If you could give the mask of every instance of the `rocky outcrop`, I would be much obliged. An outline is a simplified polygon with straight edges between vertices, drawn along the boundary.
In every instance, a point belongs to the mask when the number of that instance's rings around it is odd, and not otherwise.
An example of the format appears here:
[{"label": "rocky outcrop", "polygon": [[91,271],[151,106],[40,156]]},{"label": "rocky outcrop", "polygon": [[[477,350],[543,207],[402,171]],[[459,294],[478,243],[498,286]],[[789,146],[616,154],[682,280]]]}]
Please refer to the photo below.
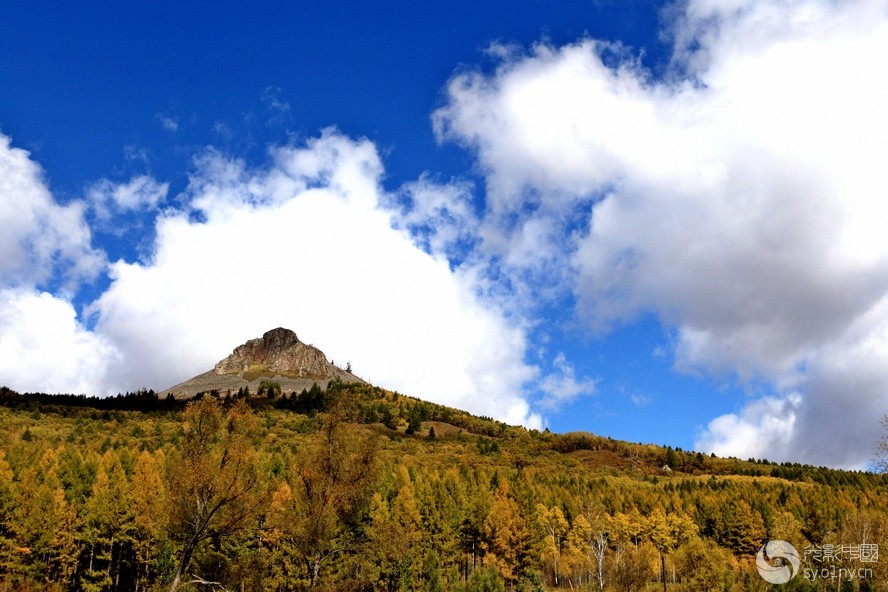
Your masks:
[{"label": "rocky outcrop", "polygon": [[264,370],[272,374],[294,378],[305,377],[332,377],[339,369],[328,362],[325,355],[318,349],[299,340],[295,332],[282,328],[277,328],[267,332],[260,338],[250,340],[239,346],[227,357],[216,364],[213,371],[218,375],[255,372]]}]

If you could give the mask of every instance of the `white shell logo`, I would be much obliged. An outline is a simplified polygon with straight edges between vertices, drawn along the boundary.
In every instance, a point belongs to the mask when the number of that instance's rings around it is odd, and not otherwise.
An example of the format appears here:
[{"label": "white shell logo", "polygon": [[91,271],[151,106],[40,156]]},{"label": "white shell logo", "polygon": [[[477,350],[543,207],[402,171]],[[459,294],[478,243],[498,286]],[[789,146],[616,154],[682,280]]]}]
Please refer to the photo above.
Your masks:
[{"label": "white shell logo", "polygon": [[783,584],[788,582],[797,574],[801,561],[797,550],[788,542],[781,540],[771,540],[761,547],[756,556],[756,566],[761,577],[766,581],[773,584]]}]

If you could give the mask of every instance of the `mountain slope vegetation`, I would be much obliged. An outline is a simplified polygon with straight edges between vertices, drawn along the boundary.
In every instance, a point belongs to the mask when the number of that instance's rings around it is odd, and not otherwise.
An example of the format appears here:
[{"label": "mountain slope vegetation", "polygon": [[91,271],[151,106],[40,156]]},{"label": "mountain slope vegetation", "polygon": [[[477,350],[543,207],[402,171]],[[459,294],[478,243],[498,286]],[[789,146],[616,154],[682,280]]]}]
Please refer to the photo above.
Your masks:
[{"label": "mountain slope vegetation", "polygon": [[[651,445],[627,443],[587,433],[551,434],[512,426],[368,385],[333,381],[329,387],[284,394],[274,383],[265,383],[261,393],[205,394],[187,402],[145,391],[104,399],[79,396],[23,394],[0,388],[0,587],[12,590],[598,590],[764,590],[772,587],[756,573],[755,552],[770,538],[787,540],[803,554],[807,571],[783,586],[785,590],[886,590],[888,572],[860,555],[861,545],[880,545],[888,531],[888,479],[882,475],[755,460],[727,459]],[[813,563],[812,549],[844,549],[832,563]]]}]

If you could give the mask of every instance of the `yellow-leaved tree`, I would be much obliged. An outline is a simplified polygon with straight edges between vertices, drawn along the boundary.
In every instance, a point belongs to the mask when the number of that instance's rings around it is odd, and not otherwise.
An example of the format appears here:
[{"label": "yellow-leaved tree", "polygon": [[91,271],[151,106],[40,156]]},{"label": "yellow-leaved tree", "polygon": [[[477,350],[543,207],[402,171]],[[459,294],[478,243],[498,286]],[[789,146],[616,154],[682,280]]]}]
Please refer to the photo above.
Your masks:
[{"label": "yellow-leaved tree", "polygon": [[481,548],[485,554],[483,561],[487,565],[493,565],[505,581],[511,584],[515,582],[521,574],[519,568],[527,553],[529,534],[516,502],[509,494],[509,488],[507,479],[501,479],[488,514],[483,523]]},{"label": "yellow-leaved tree", "polygon": [[683,514],[672,513],[668,514],[658,507],[651,514],[648,520],[648,533],[649,539],[659,553],[660,563],[660,575],[664,592],[666,591],[666,583],[667,579],[665,559],[668,554],[697,534],[696,524],[687,516]]},{"label": "yellow-leaved tree", "polygon": [[277,546],[295,558],[303,567],[308,589],[315,589],[320,585],[322,567],[333,558],[354,548],[356,531],[361,519],[361,514],[372,492],[377,472],[377,437],[368,431],[350,426],[347,422],[347,411],[335,401],[324,417],[321,430],[301,448],[296,461],[296,469],[289,477],[288,483],[279,486],[267,523]]},{"label": "yellow-leaved tree", "polygon": [[[223,539],[245,528],[256,525],[258,508],[266,501],[267,489],[263,486],[269,480],[261,478],[254,440],[258,424],[253,413],[243,401],[236,402],[226,411],[218,400],[211,396],[191,403],[183,414],[187,425],[180,450],[170,464],[167,475],[170,537],[181,545],[178,553],[177,568],[169,591],[174,592],[183,582],[192,559],[199,546],[208,539]],[[193,575],[188,583],[207,583],[198,575]]]},{"label": "yellow-leaved tree", "polygon": [[542,557],[552,570],[554,586],[558,587],[562,561],[562,551],[569,529],[569,525],[561,509],[556,506],[548,509],[543,503],[538,503],[536,508],[538,525],[543,534]]}]

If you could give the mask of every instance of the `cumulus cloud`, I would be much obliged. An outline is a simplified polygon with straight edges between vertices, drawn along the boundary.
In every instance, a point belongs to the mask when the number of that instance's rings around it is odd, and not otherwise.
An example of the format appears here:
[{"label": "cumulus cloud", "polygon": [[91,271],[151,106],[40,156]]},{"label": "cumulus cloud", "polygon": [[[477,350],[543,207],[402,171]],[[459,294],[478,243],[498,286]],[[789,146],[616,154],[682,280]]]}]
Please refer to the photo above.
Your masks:
[{"label": "cumulus cloud", "polygon": [[746,405],[740,413],[725,414],[712,420],[709,424],[706,431],[698,440],[697,444],[702,450],[710,451],[722,456],[734,456],[740,458],[778,458],[786,455],[796,430],[797,412],[802,403],[801,395],[794,393],[783,397],[764,397]]},{"label": "cumulus cloud", "polygon": [[[539,427],[542,421],[521,393],[538,371],[524,362],[526,331],[474,292],[472,270],[453,270],[441,251],[451,239],[440,234],[426,250],[416,245],[406,229],[412,222],[408,211],[386,209],[395,201],[378,184],[384,169],[372,142],[355,141],[330,130],[304,145],[270,148],[268,165],[254,168],[210,148],[196,158],[188,189],[176,200],[186,205],[156,213],[168,194],[169,185],[141,175],[121,184],[103,180],[86,189],[87,202],[100,223],[129,212],[157,214],[155,244],[149,259],[138,263],[118,261],[108,267],[111,285],[86,311],[94,326],[83,326],[69,298],[35,289],[58,275],[73,281],[92,276],[105,265],[104,254],[91,248],[84,203],[57,205],[30,156],[0,136],[0,222],[3,228],[0,247],[0,383],[20,390],[109,394],[145,387],[163,389],[209,368],[237,345],[278,325],[295,329],[304,341],[313,342],[343,367],[349,361],[356,372],[373,383],[517,424]],[[450,186],[436,188],[424,179],[409,187],[414,208],[460,216],[458,207],[444,205]]]},{"label": "cumulus cloud", "polygon": [[862,314],[834,339],[811,352],[807,362],[807,371],[781,396],[771,396],[752,402],[739,412],[724,415],[713,420],[700,435],[698,443],[704,449],[743,457],[770,458],[795,458],[826,465],[865,468],[875,445],[883,432],[878,420],[885,414],[886,402],[885,388],[888,383],[888,296],[884,296],[881,301]]},{"label": "cumulus cloud", "polygon": [[350,361],[356,373],[378,385],[514,422],[538,426],[541,422],[521,395],[523,386],[537,371],[524,363],[525,335],[497,310],[476,297],[466,277],[451,270],[447,260],[417,248],[407,233],[392,228],[391,215],[379,205],[385,199],[378,183],[383,169],[374,145],[329,131],[305,145],[273,148],[268,166],[258,170],[212,150],[197,159],[186,195],[189,210],[170,212],[158,219],[155,252],[149,263],[115,262],[111,267],[112,285],[91,307],[97,319],[95,330],[121,352],[117,363],[109,367],[106,383],[116,388],[167,387],[209,368],[236,345],[278,325],[293,328],[304,342],[313,342],[341,366]]},{"label": "cumulus cloud", "polygon": [[93,394],[97,384],[104,384],[106,364],[116,356],[115,348],[102,337],[91,332],[82,326],[71,303],[48,293],[22,288],[0,290],[0,383],[21,391],[57,393]]},{"label": "cumulus cloud", "polygon": [[[888,54],[888,2],[850,2],[743,0],[728,3],[691,0],[670,25],[676,50],[666,76],[655,78],[627,48],[586,39],[557,49],[541,43],[525,55],[507,51],[495,73],[462,72],[449,83],[446,103],[433,117],[439,139],[458,142],[474,150],[487,180],[487,207],[481,227],[482,249],[510,264],[510,274],[526,282],[539,262],[560,261],[571,273],[563,279],[577,301],[577,312],[591,327],[603,331],[651,312],[675,330],[677,369],[770,384],[770,396],[752,399],[744,409],[713,421],[701,434],[697,445],[720,452],[859,466],[869,457],[881,412],[888,408],[888,378],[883,371],[888,321],[879,313],[888,288],[888,244],[883,227],[888,215],[888,180],[881,161],[888,148],[888,83],[881,57]],[[809,444],[812,433],[842,442],[840,452]]]},{"label": "cumulus cloud", "polygon": [[31,158],[27,151],[12,146],[10,138],[0,133],[0,228],[4,229],[0,235],[0,287],[40,286],[52,281],[57,282],[67,289],[72,289],[80,281],[94,277],[104,265],[103,255],[91,247],[91,232],[84,219],[84,205],[77,201],[62,206],[55,201],[47,186],[41,169]]}]

